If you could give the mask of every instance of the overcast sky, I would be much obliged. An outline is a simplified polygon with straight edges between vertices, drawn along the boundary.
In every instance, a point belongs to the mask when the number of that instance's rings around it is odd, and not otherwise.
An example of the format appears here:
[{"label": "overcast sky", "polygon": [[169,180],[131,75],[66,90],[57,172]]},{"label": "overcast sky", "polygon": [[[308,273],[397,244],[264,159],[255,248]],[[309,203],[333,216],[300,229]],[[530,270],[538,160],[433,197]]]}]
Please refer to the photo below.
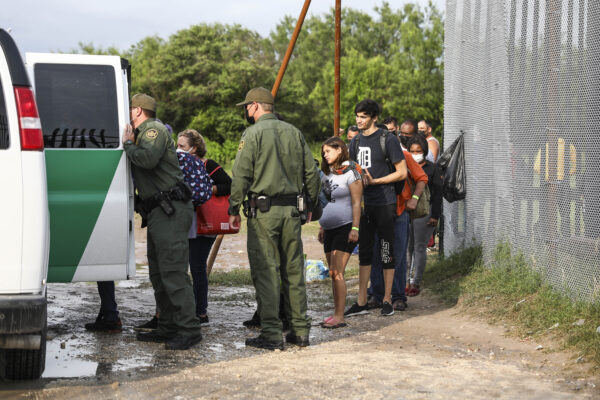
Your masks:
[{"label": "overcast sky", "polygon": [[[79,0],[1,0],[0,28],[11,29],[11,34],[22,52],[34,52],[67,51],[78,48],[78,43],[93,43],[95,47],[105,48],[114,46],[121,50],[125,50],[146,36],[157,35],[166,39],[177,31],[199,23],[211,23],[238,24],[258,32],[263,36],[267,36],[285,15],[290,15],[297,19],[305,0],[103,0],[99,1]],[[382,4],[382,0],[342,0],[342,6],[362,10],[374,16],[374,6]],[[319,15],[327,12],[330,8],[335,6],[335,0],[312,0],[309,10],[309,15]],[[393,8],[398,8],[410,1],[404,0],[387,0]],[[444,0],[432,0],[438,9],[444,11]],[[412,0],[424,7],[428,4],[428,0]]]}]

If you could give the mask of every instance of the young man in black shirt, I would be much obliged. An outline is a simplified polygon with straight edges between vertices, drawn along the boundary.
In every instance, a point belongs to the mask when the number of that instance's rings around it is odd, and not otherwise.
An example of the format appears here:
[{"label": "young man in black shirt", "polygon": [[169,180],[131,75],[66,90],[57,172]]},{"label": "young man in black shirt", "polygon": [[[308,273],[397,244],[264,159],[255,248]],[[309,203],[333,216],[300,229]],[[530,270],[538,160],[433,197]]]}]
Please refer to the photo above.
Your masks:
[{"label": "young man in black shirt", "polygon": [[393,251],[394,235],[394,221],[396,214],[397,197],[394,182],[405,180],[407,173],[406,162],[396,136],[387,134],[383,147],[381,137],[387,133],[375,125],[380,114],[380,107],[376,102],[370,99],[366,99],[356,104],[355,111],[357,125],[361,133],[354,137],[350,145],[350,158],[360,164],[367,176],[368,186],[364,188],[363,195],[365,208],[361,217],[359,239],[359,292],[357,301],[346,311],[345,316],[364,314],[368,312],[367,299],[367,290],[373,257],[374,240],[376,235],[379,239],[379,249],[384,271],[385,291],[381,315],[392,315],[394,311],[392,306],[391,295],[394,273]]}]

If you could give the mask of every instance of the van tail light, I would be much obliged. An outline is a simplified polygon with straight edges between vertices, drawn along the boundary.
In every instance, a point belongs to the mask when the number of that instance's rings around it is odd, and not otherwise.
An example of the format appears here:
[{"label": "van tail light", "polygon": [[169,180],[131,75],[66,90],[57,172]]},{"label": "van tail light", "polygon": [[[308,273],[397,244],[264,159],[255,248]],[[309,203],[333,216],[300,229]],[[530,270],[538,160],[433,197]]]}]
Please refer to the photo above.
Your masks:
[{"label": "van tail light", "polygon": [[17,107],[19,122],[21,145],[22,150],[43,150],[44,146],[41,124],[33,92],[30,87],[20,86],[15,86],[14,90]]}]

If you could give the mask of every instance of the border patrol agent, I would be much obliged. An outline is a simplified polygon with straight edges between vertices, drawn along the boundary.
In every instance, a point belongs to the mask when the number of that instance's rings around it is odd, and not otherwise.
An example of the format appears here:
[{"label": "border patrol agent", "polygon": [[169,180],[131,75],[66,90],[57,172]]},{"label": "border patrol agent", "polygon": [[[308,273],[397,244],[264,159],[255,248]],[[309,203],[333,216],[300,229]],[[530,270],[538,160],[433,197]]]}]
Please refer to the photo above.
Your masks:
[{"label": "border patrol agent", "polygon": [[303,347],[309,345],[308,335],[310,326],[307,310],[303,249],[301,238],[301,211],[311,211],[305,209],[306,198],[301,195],[304,188],[315,205],[320,188],[320,179],[310,150],[301,132],[290,124],[278,120],[273,113],[274,99],[270,91],[260,87],[249,90],[244,101],[236,105],[245,107],[246,120],[254,124],[243,133],[234,164],[229,213],[231,225],[239,226],[241,219],[239,213],[240,207],[248,195],[245,208],[249,210],[247,244],[252,279],[255,287],[261,326],[260,336],[246,340],[247,346],[269,349],[283,349],[282,324],[279,318],[280,289],[282,289],[285,300],[284,309],[290,323],[291,331],[286,337],[287,342]]},{"label": "border patrol agent", "polygon": [[136,202],[136,209],[147,224],[147,251],[150,279],[153,285],[156,302],[160,310],[157,331],[137,334],[137,340],[164,343],[167,350],[184,350],[201,341],[200,322],[195,313],[195,302],[188,272],[188,234],[194,213],[189,188],[183,184],[183,176],[178,164],[175,145],[165,126],[155,118],[156,103],[153,98],[145,94],[135,94],[131,100],[130,115],[133,126],[127,125],[124,135],[124,149],[132,165],[133,178],[139,197]]}]

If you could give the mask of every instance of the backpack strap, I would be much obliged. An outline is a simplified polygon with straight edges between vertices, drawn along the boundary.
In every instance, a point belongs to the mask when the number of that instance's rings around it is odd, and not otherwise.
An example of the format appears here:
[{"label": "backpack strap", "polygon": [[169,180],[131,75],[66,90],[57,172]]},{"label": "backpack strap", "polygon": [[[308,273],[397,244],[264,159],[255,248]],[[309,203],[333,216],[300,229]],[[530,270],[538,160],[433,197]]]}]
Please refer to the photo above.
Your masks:
[{"label": "backpack strap", "polygon": [[387,154],[386,142],[389,131],[385,130],[382,129],[382,132],[379,139],[380,145],[382,152],[384,155],[386,164],[391,165],[391,161],[388,152]]},{"label": "backpack strap", "polygon": [[[217,165],[219,166],[209,173],[209,176],[212,177],[212,176],[215,172],[221,168],[222,168],[221,165]],[[208,159],[204,162],[205,169],[207,167],[207,163]]]},{"label": "backpack strap", "polygon": [[362,131],[360,131],[357,136],[353,139],[352,144],[352,148],[354,155],[355,159],[352,161],[358,162],[359,142],[362,135]]}]

